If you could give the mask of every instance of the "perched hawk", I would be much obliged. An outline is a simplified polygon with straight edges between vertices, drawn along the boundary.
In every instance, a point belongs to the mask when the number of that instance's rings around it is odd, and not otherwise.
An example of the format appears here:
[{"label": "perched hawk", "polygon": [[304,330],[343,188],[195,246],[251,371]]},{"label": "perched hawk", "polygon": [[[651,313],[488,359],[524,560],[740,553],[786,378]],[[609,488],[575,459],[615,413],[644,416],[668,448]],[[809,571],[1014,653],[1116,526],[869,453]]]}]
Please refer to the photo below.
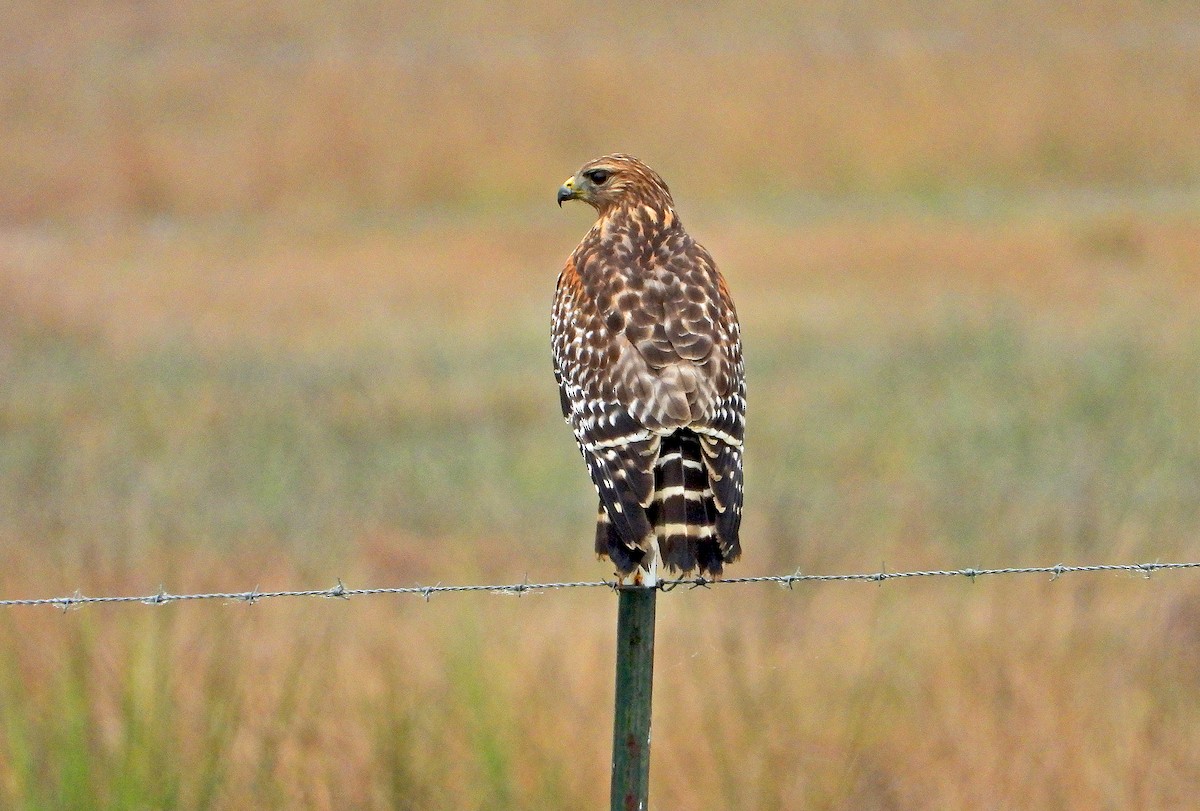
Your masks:
[{"label": "perched hawk", "polygon": [[671,570],[715,576],[741,553],[738,536],[743,497],[742,453],[746,397],[739,325],[729,291],[710,254],[687,234],[676,213],[668,187],[657,173],[633,157],[614,153],[588,162],[558,190],[558,203],[579,198],[597,209],[598,219],[567,261],[557,283],[552,322],[552,348],[563,413],[572,428],[600,499],[596,538],[596,553],[608,557],[627,581],[653,583],[659,560]]}]

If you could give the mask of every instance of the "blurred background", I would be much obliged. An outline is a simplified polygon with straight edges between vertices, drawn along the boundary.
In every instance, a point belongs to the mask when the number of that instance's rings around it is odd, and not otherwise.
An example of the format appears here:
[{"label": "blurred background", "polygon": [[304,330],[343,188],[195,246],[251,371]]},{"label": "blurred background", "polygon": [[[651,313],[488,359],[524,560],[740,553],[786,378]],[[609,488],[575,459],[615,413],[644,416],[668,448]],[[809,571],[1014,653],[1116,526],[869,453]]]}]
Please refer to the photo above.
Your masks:
[{"label": "blurred background", "polygon": [[[595,579],[611,574],[590,552],[595,497],[558,407],[547,341],[556,272],[593,219],[589,208],[554,206],[556,187],[587,159],[612,150],[638,154],[668,180],[687,228],[714,253],[739,304],[750,388],[744,557],[734,575],[1197,559],[1200,499],[1200,12],[1192,2],[834,2],[700,5],[309,2],[12,2],[0,47],[0,598],[239,590]],[[607,803],[615,599],[591,590],[508,597],[481,595],[257,603],[0,610],[0,804],[7,808],[597,808]],[[679,590],[660,598],[651,807],[700,809],[1184,808],[1200,789],[1200,586],[1192,573],[1018,578]]]}]

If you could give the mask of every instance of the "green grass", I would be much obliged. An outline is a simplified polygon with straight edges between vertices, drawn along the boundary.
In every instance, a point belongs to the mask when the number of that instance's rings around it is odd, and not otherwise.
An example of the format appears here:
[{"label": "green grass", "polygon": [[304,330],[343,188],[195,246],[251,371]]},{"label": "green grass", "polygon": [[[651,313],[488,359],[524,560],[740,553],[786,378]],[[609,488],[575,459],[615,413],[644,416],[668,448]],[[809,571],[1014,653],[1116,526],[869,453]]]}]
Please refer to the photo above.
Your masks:
[{"label": "green grass", "polygon": [[[1171,348],[1150,345],[1129,334],[1092,335],[1082,339],[1042,334],[1003,318],[983,325],[943,324],[926,333],[887,339],[884,345],[813,348],[797,365],[763,381],[757,393],[767,412],[756,414],[759,448],[752,468],[776,506],[793,486],[808,499],[828,499],[817,512],[836,521],[828,527],[848,549],[880,534],[879,522],[912,521],[915,539],[1000,560],[1029,555],[1106,555],[1104,543],[1139,525],[1164,554],[1177,551],[1198,526],[1200,445],[1188,427],[1200,423],[1196,372],[1200,369],[1200,348],[1193,334]],[[805,513],[802,503],[799,510],[778,510],[779,521]]]},{"label": "green grass", "polygon": [[[0,672],[1,720],[6,734],[7,778],[6,807],[26,809],[177,808],[213,808],[222,781],[240,710],[228,665],[219,655],[200,663],[199,682],[207,713],[196,727],[181,714],[177,693],[180,674],[170,654],[174,623],[171,613],[144,615],[116,630],[83,617],[71,628],[64,645],[47,654],[56,657],[48,684],[33,687],[23,678],[18,665],[11,662]],[[4,632],[11,643],[14,624],[7,621]]]},{"label": "green grass", "polygon": [[[506,537],[573,558],[590,516],[589,490],[568,431],[559,419],[543,335],[516,330],[502,340],[447,347],[417,338],[355,352],[202,353],[180,346],[124,357],[72,339],[19,343],[1,361],[6,384],[0,412],[0,532],[66,546],[99,537],[126,551],[200,543],[226,548],[265,542],[337,557],[357,538],[385,526],[422,538]],[[784,328],[750,343],[749,555],[758,566],[807,565],[814,550],[859,550],[867,561],[888,554],[897,535],[972,555],[990,565],[1021,556],[1105,556],[1112,538],[1144,535],[1126,554],[1173,554],[1200,524],[1200,334],[1186,334],[1167,346],[1121,332],[1064,336],[999,314],[982,320],[949,317],[931,326],[836,342]]]},{"label": "green grass", "polygon": [[[434,346],[400,346],[340,356],[230,354],[213,358],[179,348],[131,358],[116,358],[93,346],[68,342],[21,346],[3,361],[7,386],[0,419],[5,428],[0,443],[5,530],[14,535],[52,536],[70,542],[96,534],[126,545],[197,542],[228,544],[260,537],[301,548],[352,540],[354,533],[382,523],[419,535],[497,532],[528,535],[541,544],[565,529],[557,514],[575,489],[564,468],[573,461],[569,431],[554,425],[556,401],[542,342],[521,339],[521,366],[505,348],[458,356]],[[81,484],[94,482],[81,504]]]}]

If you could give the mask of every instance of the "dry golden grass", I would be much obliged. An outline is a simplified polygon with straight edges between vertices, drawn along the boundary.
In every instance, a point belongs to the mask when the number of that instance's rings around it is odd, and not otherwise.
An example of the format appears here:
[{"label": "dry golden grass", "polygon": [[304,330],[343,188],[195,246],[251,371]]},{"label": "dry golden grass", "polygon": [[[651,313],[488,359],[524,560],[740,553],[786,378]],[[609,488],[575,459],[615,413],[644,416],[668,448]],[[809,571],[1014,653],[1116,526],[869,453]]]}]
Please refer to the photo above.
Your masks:
[{"label": "dry golden grass", "polygon": [[[0,772],[8,797],[58,804],[72,799],[54,788],[75,779],[89,806],[215,807],[541,808],[602,806],[607,780],[611,689],[612,597],[591,592],[511,597],[362,598],[345,603],[268,602],[254,606],[178,605],[150,611],[121,609],[6,614],[3,625],[9,655],[3,682],[6,728],[29,749]],[[1200,652],[1195,622],[1200,603],[1186,575],[1150,580],[1126,576],[887,585],[850,584],[782,591],[737,586],[663,596],[660,609],[653,775],[655,806],[698,808],[834,808],[1001,807],[1082,809],[1183,807],[1200,787],[1195,668]],[[264,583],[295,583],[301,575],[285,562],[247,557],[238,565],[191,553],[174,561],[214,584],[240,581],[247,567],[265,575]],[[4,579],[5,592],[60,576],[33,556],[22,560],[21,577]],[[88,574],[97,589],[113,592],[138,590],[142,578]]]},{"label": "dry golden grass", "polygon": [[171,215],[339,214],[348,210],[401,212],[414,206],[508,207],[516,200],[548,200],[545,189],[591,155],[618,147],[651,160],[692,200],[698,196],[885,189],[924,192],[970,185],[1028,186],[1195,183],[1200,167],[1196,9],[1188,2],[1026,3],[981,10],[975,3],[871,2],[851,10],[829,3],[779,4],[755,18],[732,6],[648,10],[636,2],[608,4],[601,18],[591,4],[522,4],[484,10],[471,3],[328,7],[310,2],[253,4],[224,0],[203,4],[165,0],[148,5],[89,4],[67,13],[36,2],[19,2],[10,12],[0,79],[6,114],[0,118],[0,216],[22,220]]},{"label": "dry golden grass", "polygon": [[[543,212],[531,212],[532,224],[485,218],[440,221],[413,228],[326,226],[311,232],[280,224],[258,226],[249,233],[233,227],[125,228],[102,232],[14,230],[0,237],[0,285],[12,316],[98,337],[113,346],[144,347],[170,336],[210,346],[255,344],[314,348],[386,339],[390,330],[446,328],[485,337],[492,325],[543,327],[557,269],[587,219],[574,210],[551,223]],[[1134,210],[1091,214],[1062,210],[973,221],[969,218],[892,213],[871,217],[851,215],[813,221],[759,221],[750,213],[704,211],[689,220],[692,229],[723,261],[751,331],[770,333],[782,324],[835,333],[866,322],[883,329],[941,320],[947,308],[990,310],[1001,304],[1062,330],[1114,326],[1150,330],[1186,327],[1200,314],[1200,220],[1187,209],[1164,214]]]}]

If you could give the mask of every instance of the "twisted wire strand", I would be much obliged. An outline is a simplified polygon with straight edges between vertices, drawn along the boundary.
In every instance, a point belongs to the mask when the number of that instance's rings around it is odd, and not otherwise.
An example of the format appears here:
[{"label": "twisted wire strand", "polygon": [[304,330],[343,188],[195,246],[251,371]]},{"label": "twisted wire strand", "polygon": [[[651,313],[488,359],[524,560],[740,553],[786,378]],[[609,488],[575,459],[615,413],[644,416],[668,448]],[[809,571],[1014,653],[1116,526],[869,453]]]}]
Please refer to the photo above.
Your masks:
[{"label": "twisted wire strand", "polygon": [[[70,596],[24,599],[1,599],[0,607],[33,606],[54,606],[64,610],[92,604],[131,604],[162,605],[176,602],[210,600],[252,603],[275,598],[303,598],[312,597],[346,599],[351,597],[385,595],[420,595],[427,601],[435,594],[482,592],[499,595],[520,595],[558,590],[589,588],[605,588],[619,590],[627,587],[614,580],[579,581],[480,585],[444,585],[362,588],[347,588],[339,579],[334,587],[325,589],[225,592],[173,594],[161,589],[157,593],[148,595],[89,596],[77,592]],[[1033,567],[973,568],[839,574],[804,574],[799,571],[791,574],[736,577],[713,579],[702,577],[659,580],[656,588],[665,592],[684,586],[691,588],[766,583],[774,583],[790,589],[799,583],[855,582],[881,582],[897,579],[948,577],[963,577],[973,581],[981,577],[1007,575],[1048,574],[1053,581],[1066,574],[1105,572],[1122,572],[1142,575],[1147,578],[1154,572],[1200,568],[1200,562],[1155,562],[1151,563],[1039,566]]]}]

